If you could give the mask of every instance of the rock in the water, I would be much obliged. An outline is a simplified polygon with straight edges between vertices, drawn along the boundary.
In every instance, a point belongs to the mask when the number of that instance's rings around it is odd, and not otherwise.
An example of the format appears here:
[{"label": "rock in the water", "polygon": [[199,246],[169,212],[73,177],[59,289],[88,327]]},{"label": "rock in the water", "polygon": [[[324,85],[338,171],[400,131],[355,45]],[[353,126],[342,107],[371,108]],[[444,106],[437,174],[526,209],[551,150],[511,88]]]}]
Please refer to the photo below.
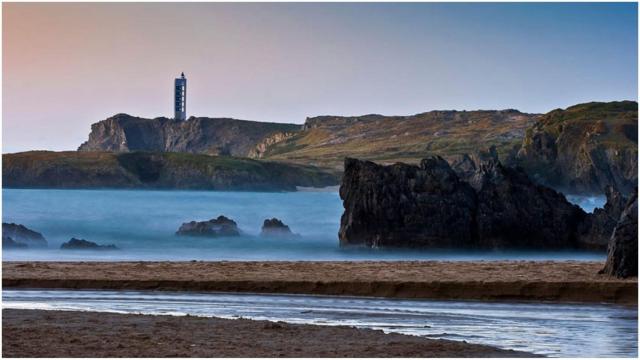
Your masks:
[{"label": "rock in the water", "polygon": [[609,243],[607,260],[604,269],[600,272],[610,275],[623,278],[637,276],[638,274],[638,217],[637,188],[635,193],[631,196],[627,203],[618,223],[615,227]]},{"label": "rock in the water", "polygon": [[340,193],[345,209],[341,219],[339,235],[341,245],[363,245],[371,247],[459,247],[472,246],[474,242],[474,216],[477,206],[476,195],[470,185],[461,181],[445,160],[439,157],[424,159],[419,167],[400,163],[388,166],[383,166],[370,162],[347,158]]},{"label": "rock in the water", "polygon": [[27,245],[23,243],[19,243],[15,241],[10,237],[3,234],[2,239],[2,245],[3,249],[10,249],[25,248],[29,247]]},{"label": "rock in the water", "polygon": [[224,216],[220,215],[217,219],[210,219],[212,220],[198,222],[194,221],[182,224],[176,233],[178,235],[213,237],[235,236],[239,236],[240,232],[237,226],[236,222]]},{"label": "rock in the water", "polygon": [[118,249],[114,244],[106,245],[100,245],[96,243],[82,239],[72,238],[67,242],[62,244],[60,248],[66,250],[116,250]]},{"label": "rock in the water", "polygon": [[587,215],[578,206],[570,204],[563,195],[551,189],[533,183],[522,170],[505,167],[493,158],[478,164],[474,162],[475,172],[467,174],[468,181],[463,181],[443,158],[435,157],[424,159],[419,167],[403,164],[383,166],[366,161],[347,159],[340,194],[345,207],[339,234],[341,245],[356,245],[396,247],[514,248],[558,249],[579,247],[577,229]]},{"label": "rock in the water", "polygon": [[285,224],[280,220],[276,218],[270,219],[265,219],[262,227],[261,236],[267,236],[286,237],[297,236],[297,234],[293,234],[290,229],[288,225]]},{"label": "rock in the water", "polygon": [[600,250],[606,250],[610,239],[614,229],[619,220],[628,200],[618,191],[611,186],[607,186],[605,190],[607,201],[603,208],[596,208],[591,215],[589,214],[581,226],[580,233],[580,242],[585,249]]},{"label": "rock in the water", "polygon": [[11,223],[2,223],[2,234],[4,238],[6,236],[11,238],[14,242],[24,244],[31,247],[46,247],[47,243],[45,239],[41,233],[29,229],[23,225],[19,224]]}]

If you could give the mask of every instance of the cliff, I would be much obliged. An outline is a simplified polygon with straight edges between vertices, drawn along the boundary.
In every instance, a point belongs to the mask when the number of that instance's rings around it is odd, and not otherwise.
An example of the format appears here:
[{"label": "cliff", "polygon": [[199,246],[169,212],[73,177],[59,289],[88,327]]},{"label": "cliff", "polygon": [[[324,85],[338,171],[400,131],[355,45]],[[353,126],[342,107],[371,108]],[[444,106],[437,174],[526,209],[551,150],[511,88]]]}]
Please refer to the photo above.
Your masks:
[{"label": "cliff", "polygon": [[212,156],[199,154],[134,152],[126,153],[94,152],[64,152],[33,151],[3,155],[3,187],[8,188],[116,188],[240,190],[293,191],[297,186],[318,187],[335,185],[339,182],[336,176],[313,167],[220,156]]},{"label": "cliff", "polygon": [[564,110],[558,109],[545,114],[527,131],[517,158],[518,163],[538,182],[560,189],[567,189],[574,192],[602,193],[608,184],[625,193],[630,193],[636,185],[638,172],[637,164],[638,148],[637,138],[638,124],[638,102],[623,101],[619,102],[602,103],[594,102],[572,106]]},{"label": "cliff", "polygon": [[88,140],[79,147],[78,151],[114,151],[118,152],[139,151],[182,152],[245,157],[254,150],[257,144],[267,138],[282,133],[289,133],[300,129],[301,125],[259,122],[224,118],[190,118],[186,121],[178,121],[166,118],[145,119],[124,114],[119,114],[92,125]]},{"label": "cliff", "polygon": [[617,102],[579,104],[563,110],[555,110],[543,115],[523,113],[515,110],[447,111],[432,111],[409,116],[387,116],[375,114],[351,117],[337,116],[320,116],[307,118],[304,125],[268,123],[220,118],[192,118],[182,122],[164,118],[146,119],[120,114],[92,125],[89,140],[80,146],[79,151],[113,151],[120,152],[137,151],[182,152],[245,157],[316,166],[340,173],[345,157],[352,157],[374,161],[383,164],[398,162],[417,164],[425,157],[438,155],[450,160],[481,149],[494,148],[494,156],[507,166],[521,166],[534,181],[565,192],[602,194],[606,186],[612,186],[627,195],[637,183],[637,103],[628,101]]}]

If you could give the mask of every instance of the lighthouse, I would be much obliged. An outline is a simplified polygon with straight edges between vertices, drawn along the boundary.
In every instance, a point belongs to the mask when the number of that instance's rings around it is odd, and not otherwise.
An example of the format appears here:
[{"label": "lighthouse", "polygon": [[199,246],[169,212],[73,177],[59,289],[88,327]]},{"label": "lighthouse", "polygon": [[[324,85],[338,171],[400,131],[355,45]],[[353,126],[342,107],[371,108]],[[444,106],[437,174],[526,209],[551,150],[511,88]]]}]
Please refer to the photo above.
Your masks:
[{"label": "lighthouse", "polygon": [[175,79],[174,94],[174,101],[175,119],[182,121],[186,120],[186,88],[187,80],[185,77],[184,72],[182,72],[180,77]]}]

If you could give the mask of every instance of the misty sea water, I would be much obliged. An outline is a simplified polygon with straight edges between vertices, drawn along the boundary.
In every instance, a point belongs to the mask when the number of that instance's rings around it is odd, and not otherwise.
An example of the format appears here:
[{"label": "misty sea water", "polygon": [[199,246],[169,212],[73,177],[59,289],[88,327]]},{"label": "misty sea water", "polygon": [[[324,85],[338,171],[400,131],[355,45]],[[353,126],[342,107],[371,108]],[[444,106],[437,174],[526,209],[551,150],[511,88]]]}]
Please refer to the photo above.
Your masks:
[{"label": "misty sea water", "polygon": [[[424,250],[420,251],[354,248],[339,248],[338,231],[343,207],[337,191],[261,192],[168,191],[131,190],[62,190],[40,189],[3,189],[2,214],[3,221],[22,224],[43,234],[49,245],[43,249],[9,250],[3,252],[3,260],[47,260],[51,261],[84,260],[116,261],[121,260],[298,260],[306,261],[321,260],[488,260],[511,259],[546,260],[604,260],[605,253],[566,251],[537,252]],[[243,234],[239,237],[215,238],[181,237],[174,234],[182,222],[207,220],[223,214],[236,221]],[[301,237],[295,238],[266,238],[259,236],[263,220],[275,217],[280,219]],[[101,244],[114,244],[121,249],[117,251],[78,251],[60,250],[60,245],[74,236]],[[589,211],[604,204],[604,198],[569,196],[569,200],[582,206]]]}]

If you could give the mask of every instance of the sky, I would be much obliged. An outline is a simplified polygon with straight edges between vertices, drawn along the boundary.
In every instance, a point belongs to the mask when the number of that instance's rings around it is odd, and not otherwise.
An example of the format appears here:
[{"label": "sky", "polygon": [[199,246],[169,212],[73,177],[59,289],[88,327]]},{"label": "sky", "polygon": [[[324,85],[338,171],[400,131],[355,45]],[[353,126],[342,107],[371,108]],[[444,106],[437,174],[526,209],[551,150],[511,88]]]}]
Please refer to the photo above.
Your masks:
[{"label": "sky", "polygon": [[183,70],[188,80],[187,115],[236,118],[261,121],[303,123],[306,117],[321,115],[360,115],[364,114],[407,115],[433,110],[515,109],[538,113],[590,101],[636,100],[638,90],[637,3],[620,3],[240,3],[2,3],[2,106],[3,153],[31,150],[74,150],[87,138],[91,124],[121,112],[143,117],[173,116],[173,81]]}]

